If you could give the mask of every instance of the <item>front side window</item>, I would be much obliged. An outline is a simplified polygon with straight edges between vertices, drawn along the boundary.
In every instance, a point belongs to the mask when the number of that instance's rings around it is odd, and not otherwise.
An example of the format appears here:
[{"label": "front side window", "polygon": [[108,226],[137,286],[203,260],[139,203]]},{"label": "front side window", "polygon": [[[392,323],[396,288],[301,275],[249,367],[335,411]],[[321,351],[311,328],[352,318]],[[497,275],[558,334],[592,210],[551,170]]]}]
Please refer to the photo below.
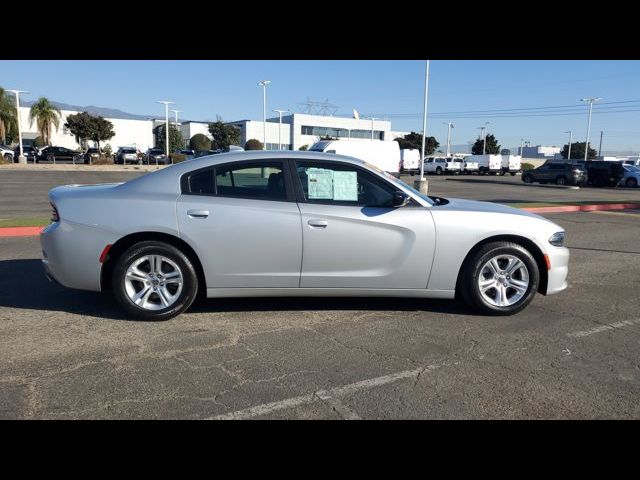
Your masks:
[{"label": "front side window", "polygon": [[194,172],[186,177],[186,182],[183,181],[183,193],[199,195],[205,195],[263,200],[277,200],[284,201],[286,197],[284,174],[282,162],[271,161],[269,162],[254,162],[250,164],[229,164],[212,167]]},{"label": "front side window", "polygon": [[296,162],[296,169],[305,201],[311,203],[319,203],[337,205],[389,208],[393,206],[393,197],[396,189],[387,182],[364,170],[354,166],[340,164],[308,161]]}]

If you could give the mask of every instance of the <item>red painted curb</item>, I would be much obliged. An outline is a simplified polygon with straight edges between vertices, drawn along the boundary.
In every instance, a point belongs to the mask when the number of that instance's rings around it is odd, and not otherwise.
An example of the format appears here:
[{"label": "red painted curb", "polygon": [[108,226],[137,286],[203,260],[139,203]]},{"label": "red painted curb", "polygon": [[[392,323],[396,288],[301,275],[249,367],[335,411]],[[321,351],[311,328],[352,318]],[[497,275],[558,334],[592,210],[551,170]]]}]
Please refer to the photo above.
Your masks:
[{"label": "red painted curb", "polygon": [[640,204],[636,203],[618,203],[614,204],[601,204],[579,205],[570,205],[546,207],[538,207],[522,208],[522,210],[538,213],[557,213],[566,212],[589,211],[621,210],[626,209],[636,209],[640,208]]},{"label": "red painted curb", "polygon": [[0,237],[13,237],[32,236],[38,236],[44,227],[40,226],[34,227],[6,227],[0,228]]}]

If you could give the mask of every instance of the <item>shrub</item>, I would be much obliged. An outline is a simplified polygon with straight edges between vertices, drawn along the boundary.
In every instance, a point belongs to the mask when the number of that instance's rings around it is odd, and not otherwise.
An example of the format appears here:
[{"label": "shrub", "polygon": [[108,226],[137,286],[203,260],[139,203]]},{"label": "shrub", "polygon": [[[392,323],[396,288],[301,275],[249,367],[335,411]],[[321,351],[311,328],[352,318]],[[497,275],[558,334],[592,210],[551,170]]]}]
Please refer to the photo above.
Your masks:
[{"label": "shrub", "polygon": [[186,154],[174,153],[169,155],[172,162],[173,163],[178,163],[182,162],[186,160]]},{"label": "shrub", "polygon": [[33,146],[37,148],[41,148],[45,146],[44,141],[42,136],[38,136],[34,139]]},{"label": "shrub", "polygon": [[246,143],[244,147],[245,150],[263,150],[263,143],[256,139],[251,139],[246,142]]},{"label": "shrub", "polygon": [[108,156],[111,156],[112,154],[112,149],[110,145],[111,144],[106,144],[103,149],[104,154]]},{"label": "shrub", "polygon": [[104,154],[101,154],[98,160],[92,161],[92,165],[110,165],[114,163],[112,157]]},{"label": "shrub", "polygon": [[199,133],[191,137],[189,144],[191,150],[198,151],[206,151],[211,149],[212,142],[206,135]]},{"label": "shrub", "polygon": [[302,145],[299,149],[300,151],[304,151],[308,150],[309,146],[310,145]]},{"label": "shrub", "polygon": [[521,166],[522,171],[524,171],[531,170],[535,168],[533,164],[529,163],[522,163]]}]

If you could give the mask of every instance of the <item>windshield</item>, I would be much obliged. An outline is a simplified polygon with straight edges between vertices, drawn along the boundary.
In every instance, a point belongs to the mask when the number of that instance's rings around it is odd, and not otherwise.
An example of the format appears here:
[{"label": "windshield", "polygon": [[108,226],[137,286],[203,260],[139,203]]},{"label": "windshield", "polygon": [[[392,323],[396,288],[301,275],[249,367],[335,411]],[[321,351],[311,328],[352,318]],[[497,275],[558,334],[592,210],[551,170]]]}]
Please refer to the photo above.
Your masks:
[{"label": "windshield", "polygon": [[640,172],[640,167],[631,165],[623,165],[623,168],[628,171],[634,172]]}]

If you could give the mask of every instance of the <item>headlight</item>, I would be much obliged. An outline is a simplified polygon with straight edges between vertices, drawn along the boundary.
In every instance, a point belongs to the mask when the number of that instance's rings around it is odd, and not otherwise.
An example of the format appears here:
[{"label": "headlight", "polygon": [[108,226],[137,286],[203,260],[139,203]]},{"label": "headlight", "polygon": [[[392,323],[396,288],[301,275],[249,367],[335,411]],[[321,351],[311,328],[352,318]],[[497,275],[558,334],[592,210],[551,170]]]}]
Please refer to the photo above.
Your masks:
[{"label": "headlight", "polygon": [[548,240],[551,245],[555,246],[560,247],[564,245],[565,237],[566,236],[565,232],[558,232],[554,234]]}]

